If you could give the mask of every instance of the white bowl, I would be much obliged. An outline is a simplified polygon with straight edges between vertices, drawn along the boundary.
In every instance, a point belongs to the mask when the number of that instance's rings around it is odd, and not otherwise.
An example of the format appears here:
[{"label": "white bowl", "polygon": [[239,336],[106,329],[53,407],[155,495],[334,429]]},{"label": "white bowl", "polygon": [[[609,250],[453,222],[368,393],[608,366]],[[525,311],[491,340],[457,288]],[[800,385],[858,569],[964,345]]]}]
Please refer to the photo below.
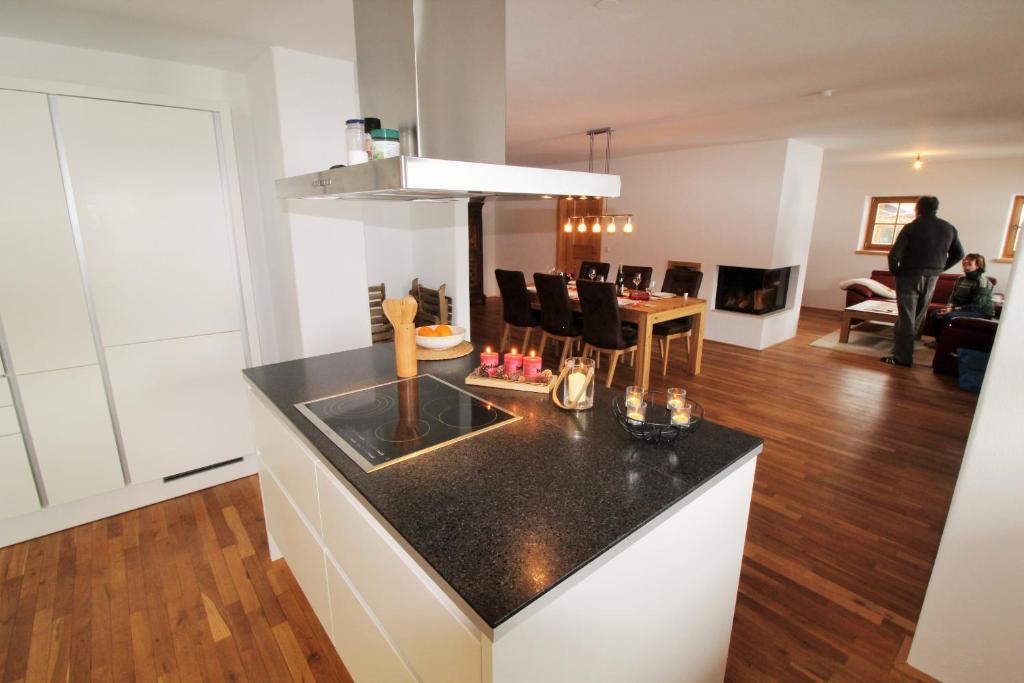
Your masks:
[{"label": "white bowl", "polygon": [[[418,334],[420,328],[417,328],[416,343],[420,347],[429,349],[440,350],[452,348],[462,342],[465,336],[465,329],[458,326],[450,326],[452,330],[453,334],[449,336],[437,337],[425,337]],[[437,325],[428,325],[429,328],[436,329]]]}]

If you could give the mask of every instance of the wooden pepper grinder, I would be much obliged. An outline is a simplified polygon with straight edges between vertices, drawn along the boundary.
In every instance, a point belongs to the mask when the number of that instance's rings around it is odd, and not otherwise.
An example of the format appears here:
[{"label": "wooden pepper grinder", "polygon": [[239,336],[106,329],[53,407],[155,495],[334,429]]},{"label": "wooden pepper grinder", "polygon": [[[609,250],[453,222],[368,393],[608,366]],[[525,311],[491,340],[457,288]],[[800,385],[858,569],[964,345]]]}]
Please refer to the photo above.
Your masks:
[{"label": "wooden pepper grinder", "polygon": [[415,337],[416,331],[414,322],[417,309],[417,301],[411,296],[407,296],[401,299],[388,299],[383,302],[383,311],[394,328],[394,332],[397,376],[401,378],[416,376],[417,372],[416,347]]}]

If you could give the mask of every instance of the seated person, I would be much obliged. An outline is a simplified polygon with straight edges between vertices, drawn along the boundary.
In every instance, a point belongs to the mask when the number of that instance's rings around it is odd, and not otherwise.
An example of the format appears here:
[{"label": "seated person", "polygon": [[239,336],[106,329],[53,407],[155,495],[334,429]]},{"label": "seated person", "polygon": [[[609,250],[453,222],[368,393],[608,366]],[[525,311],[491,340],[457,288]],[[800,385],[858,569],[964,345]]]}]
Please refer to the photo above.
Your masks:
[{"label": "seated person", "polygon": [[937,343],[942,333],[951,323],[954,318],[961,317],[994,318],[995,310],[992,298],[992,284],[984,274],[986,267],[986,259],[982,254],[972,253],[966,255],[962,262],[964,275],[957,280],[946,307],[938,310],[934,313],[934,321],[935,339]]}]

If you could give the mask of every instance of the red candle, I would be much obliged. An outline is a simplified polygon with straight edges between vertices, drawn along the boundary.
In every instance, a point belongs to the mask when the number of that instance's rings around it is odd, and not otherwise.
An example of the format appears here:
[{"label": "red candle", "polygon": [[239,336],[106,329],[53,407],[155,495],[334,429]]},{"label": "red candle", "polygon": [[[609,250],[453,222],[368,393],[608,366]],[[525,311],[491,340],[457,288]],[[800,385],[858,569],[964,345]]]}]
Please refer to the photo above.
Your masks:
[{"label": "red candle", "polygon": [[517,352],[516,348],[513,348],[511,352],[505,353],[503,359],[504,369],[506,375],[512,375],[517,374],[521,371],[523,362],[523,356]]},{"label": "red candle", "polygon": [[490,346],[486,346],[484,351],[480,353],[480,365],[486,368],[493,368],[499,366],[499,355],[497,352],[493,352]]},{"label": "red candle", "polygon": [[529,356],[523,358],[523,372],[526,379],[531,380],[536,378],[541,372],[542,359],[536,356],[535,351],[531,350]]}]

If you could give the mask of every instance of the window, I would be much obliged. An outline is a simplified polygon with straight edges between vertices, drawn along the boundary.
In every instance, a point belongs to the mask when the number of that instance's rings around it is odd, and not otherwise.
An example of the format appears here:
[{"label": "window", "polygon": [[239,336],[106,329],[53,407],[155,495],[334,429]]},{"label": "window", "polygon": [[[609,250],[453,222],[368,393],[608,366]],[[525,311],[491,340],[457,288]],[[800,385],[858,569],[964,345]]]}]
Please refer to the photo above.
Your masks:
[{"label": "window", "polygon": [[900,196],[898,197],[872,197],[864,233],[863,250],[874,252],[888,252],[902,228],[914,219],[917,196]]},{"label": "window", "polygon": [[1013,259],[1020,241],[1022,210],[1024,207],[1024,196],[1017,196],[1014,200],[1010,219],[1000,259],[996,260],[1008,261]]}]

